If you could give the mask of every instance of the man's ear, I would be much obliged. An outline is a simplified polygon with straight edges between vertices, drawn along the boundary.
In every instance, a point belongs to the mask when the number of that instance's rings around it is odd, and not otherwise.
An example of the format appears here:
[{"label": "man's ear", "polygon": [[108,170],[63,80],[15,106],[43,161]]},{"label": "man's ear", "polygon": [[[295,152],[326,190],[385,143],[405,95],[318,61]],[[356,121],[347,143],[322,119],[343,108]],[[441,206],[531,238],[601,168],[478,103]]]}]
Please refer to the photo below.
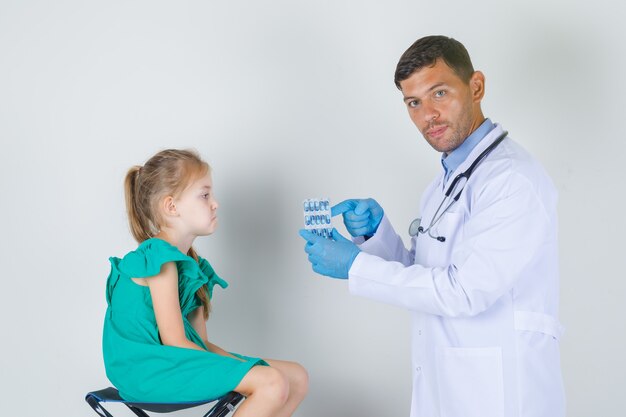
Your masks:
[{"label": "man's ear", "polygon": [[178,214],[175,203],[174,199],[172,196],[169,196],[165,197],[162,203],[162,207],[166,216],[177,216]]},{"label": "man's ear", "polygon": [[472,97],[474,102],[480,102],[484,96],[485,92],[485,79],[484,74],[480,71],[475,71],[472,75],[469,82],[470,89],[472,93]]}]

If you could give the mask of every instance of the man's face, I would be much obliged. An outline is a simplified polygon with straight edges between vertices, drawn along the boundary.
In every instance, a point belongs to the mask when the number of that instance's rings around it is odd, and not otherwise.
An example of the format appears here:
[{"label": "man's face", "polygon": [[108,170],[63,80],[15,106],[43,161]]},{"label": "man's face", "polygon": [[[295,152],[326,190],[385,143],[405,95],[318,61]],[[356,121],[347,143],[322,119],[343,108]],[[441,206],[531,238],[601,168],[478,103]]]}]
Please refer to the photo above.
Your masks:
[{"label": "man's face", "polygon": [[424,67],[414,73],[408,78],[400,83],[401,88],[411,119],[429,144],[439,152],[449,153],[458,147],[484,120],[480,107],[480,102],[484,94],[484,76],[478,71],[473,74],[468,84],[464,83],[458,76],[442,59],[438,59],[433,67]]}]

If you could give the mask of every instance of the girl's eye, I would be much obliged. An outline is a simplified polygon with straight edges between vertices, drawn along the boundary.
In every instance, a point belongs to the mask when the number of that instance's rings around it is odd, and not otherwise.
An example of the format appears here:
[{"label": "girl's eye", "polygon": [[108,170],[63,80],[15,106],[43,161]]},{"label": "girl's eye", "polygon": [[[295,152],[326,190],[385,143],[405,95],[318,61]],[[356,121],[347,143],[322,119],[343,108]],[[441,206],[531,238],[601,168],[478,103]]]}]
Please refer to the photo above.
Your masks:
[{"label": "girl's eye", "polygon": [[208,193],[206,193],[202,195],[203,200],[204,199],[208,199],[210,194]]}]

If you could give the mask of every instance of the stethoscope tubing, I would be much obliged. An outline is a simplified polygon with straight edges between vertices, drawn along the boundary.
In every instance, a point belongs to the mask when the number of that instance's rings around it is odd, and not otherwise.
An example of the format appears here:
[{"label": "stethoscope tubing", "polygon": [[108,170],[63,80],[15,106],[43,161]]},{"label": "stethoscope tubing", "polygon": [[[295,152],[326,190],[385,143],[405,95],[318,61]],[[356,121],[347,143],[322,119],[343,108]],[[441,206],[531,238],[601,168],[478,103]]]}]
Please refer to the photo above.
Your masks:
[{"label": "stethoscope tubing", "polygon": [[487,148],[483,150],[467,169],[455,177],[446,191],[442,200],[434,214],[428,227],[425,230],[421,225],[421,218],[417,218],[410,223],[409,230],[410,237],[417,237],[420,233],[424,234],[426,233],[432,238],[441,242],[445,242],[445,237],[432,235],[431,230],[441,219],[445,214],[458,200],[465,187],[463,186],[455,196],[451,198],[450,202],[442,212],[441,209],[450,198],[459,183],[461,179],[465,179],[465,186],[469,180],[475,169],[508,135],[508,131],[503,131]]}]

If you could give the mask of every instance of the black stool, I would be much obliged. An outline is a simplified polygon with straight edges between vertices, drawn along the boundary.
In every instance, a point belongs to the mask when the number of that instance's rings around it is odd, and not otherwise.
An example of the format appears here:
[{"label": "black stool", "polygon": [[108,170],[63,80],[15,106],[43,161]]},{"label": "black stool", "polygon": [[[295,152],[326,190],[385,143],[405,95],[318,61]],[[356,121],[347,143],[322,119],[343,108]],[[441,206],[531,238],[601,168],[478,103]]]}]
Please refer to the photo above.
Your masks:
[{"label": "black stool", "polygon": [[111,387],[97,391],[89,392],[85,398],[86,401],[100,417],[114,417],[99,403],[104,402],[112,402],[121,403],[125,405],[135,414],[140,417],[150,417],[145,411],[161,413],[167,413],[185,409],[217,401],[217,403],[202,417],[222,417],[226,416],[235,409],[236,405],[244,398],[241,394],[235,392],[231,392],[220,398],[194,402],[170,403],[146,403],[126,401],[121,398],[117,389]]}]

